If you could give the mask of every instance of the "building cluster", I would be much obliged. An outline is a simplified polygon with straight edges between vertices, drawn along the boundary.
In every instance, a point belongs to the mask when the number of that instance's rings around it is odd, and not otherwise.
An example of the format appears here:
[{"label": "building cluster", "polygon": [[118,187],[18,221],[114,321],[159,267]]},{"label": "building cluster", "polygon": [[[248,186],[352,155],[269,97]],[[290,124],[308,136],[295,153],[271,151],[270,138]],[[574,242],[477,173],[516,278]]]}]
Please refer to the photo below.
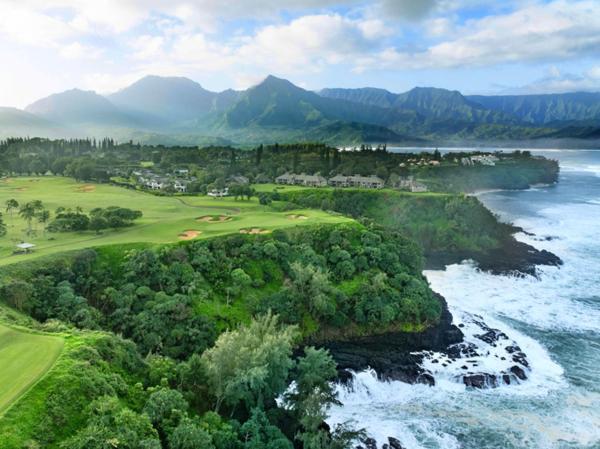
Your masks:
[{"label": "building cluster", "polygon": [[497,156],[491,155],[476,155],[478,156],[465,157],[461,158],[460,163],[465,166],[472,166],[478,164],[490,166],[494,166],[497,161],[499,160]]},{"label": "building cluster", "polygon": [[276,184],[293,185],[297,185],[313,187],[322,187],[328,185],[327,179],[322,176],[317,174],[316,175],[296,174],[290,173],[286,173],[276,178]]},{"label": "building cluster", "polygon": [[407,160],[407,162],[400,163],[398,167],[419,166],[438,166],[440,165],[440,161],[436,160],[430,160],[422,158],[420,159],[416,158],[412,158]]},{"label": "building cluster", "polygon": [[168,188],[173,188],[176,192],[183,193],[187,192],[188,186],[191,182],[195,180],[194,178],[183,178],[183,176],[187,176],[188,174],[187,170],[178,170],[172,175],[167,174],[163,175],[155,173],[150,170],[145,170],[141,171],[135,171],[131,174],[136,178],[138,184],[144,188],[151,190],[164,190]]},{"label": "building cluster", "polygon": [[286,185],[298,185],[312,187],[323,187],[328,185],[334,187],[355,187],[375,189],[380,189],[384,187],[385,183],[381,178],[373,175],[369,176],[355,175],[349,176],[341,175],[337,175],[329,179],[329,180],[320,175],[312,175],[287,173],[276,178],[276,183]]},{"label": "building cluster", "polygon": [[407,177],[400,177],[397,181],[393,183],[393,187],[403,190],[407,190],[413,192],[424,192],[428,190],[426,185],[416,181],[412,175]]}]

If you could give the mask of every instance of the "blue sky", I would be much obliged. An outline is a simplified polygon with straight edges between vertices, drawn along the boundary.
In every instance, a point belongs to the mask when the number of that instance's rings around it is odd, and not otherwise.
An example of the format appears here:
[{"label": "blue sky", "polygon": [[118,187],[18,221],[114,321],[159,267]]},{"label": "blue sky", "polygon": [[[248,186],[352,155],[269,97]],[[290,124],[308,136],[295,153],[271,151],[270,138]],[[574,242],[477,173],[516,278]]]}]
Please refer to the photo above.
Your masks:
[{"label": "blue sky", "polygon": [[399,92],[418,86],[433,86],[459,90],[465,94],[540,93],[582,90],[600,91],[600,0],[522,0],[518,1],[448,0],[167,0],[0,0],[0,106],[22,107],[43,96],[75,87],[105,93],[113,92],[148,74],[189,77],[211,90],[248,88],[270,74],[286,78],[305,88],[376,86]]}]

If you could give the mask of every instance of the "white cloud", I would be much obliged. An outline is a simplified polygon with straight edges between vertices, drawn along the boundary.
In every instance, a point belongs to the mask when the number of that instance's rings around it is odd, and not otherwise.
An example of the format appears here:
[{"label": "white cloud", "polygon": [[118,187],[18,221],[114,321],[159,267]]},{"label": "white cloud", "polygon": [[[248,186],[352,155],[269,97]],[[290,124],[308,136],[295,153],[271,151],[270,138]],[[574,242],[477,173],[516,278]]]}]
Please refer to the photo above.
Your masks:
[{"label": "white cloud", "polygon": [[54,46],[56,42],[76,35],[76,30],[67,23],[58,19],[20,5],[9,2],[0,2],[0,35],[4,35],[14,41],[20,43],[42,47],[49,47]]},{"label": "white cloud", "polygon": [[97,59],[103,54],[103,50],[92,46],[84,45],[78,42],[74,42],[61,48],[59,52],[62,57],[68,59]]},{"label": "white cloud", "polygon": [[301,17],[285,25],[275,25],[264,27],[248,40],[238,51],[239,57],[246,61],[250,61],[257,65],[284,70],[295,70],[312,71],[319,70],[322,65],[348,63],[358,56],[368,53],[379,46],[379,39],[388,34],[387,30],[380,21],[370,21],[352,20],[336,14],[324,14]]},{"label": "white cloud", "polygon": [[164,48],[165,40],[162,36],[146,35],[142,35],[137,37],[130,42],[130,46],[134,51],[133,58],[144,60],[147,59],[153,59],[164,56]]},{"label": "white cloud", "polygon": [[507,14],[486,17],[469,21],[455,32],[458,37],[434,45],[421,52],[404,52],[391,48],[365,60],[372,65],[384,63],[402,68],[447,68],[467,66],[480,66],[514,62],[549,60],[560,60],[597,54],[600,47],[600,1],[578,1],[570,2],[560,0],[547,4],[533,4]]}]

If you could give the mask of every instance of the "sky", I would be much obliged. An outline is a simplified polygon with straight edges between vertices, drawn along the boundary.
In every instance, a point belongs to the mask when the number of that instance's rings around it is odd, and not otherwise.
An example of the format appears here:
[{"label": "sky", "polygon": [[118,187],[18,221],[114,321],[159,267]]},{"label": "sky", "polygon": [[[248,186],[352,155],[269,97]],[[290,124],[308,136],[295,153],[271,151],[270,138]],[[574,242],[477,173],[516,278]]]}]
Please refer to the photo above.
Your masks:
[{"label": "sky", "polygon": [[146,75],[183,76],[193,79],[209,90],[244,89],[257,83],[269,74],[288,79],[299,86],[313,90],[329,87],[379,87],[400,93],[416,86],[431,86],[458,90],[466,94],[548,93],[574,91],[600,91],[600,0],[372,0],[0,0],[0,106],[24,107],[43,96],[73,88],[92,90],[102,94],[114,92]]}]

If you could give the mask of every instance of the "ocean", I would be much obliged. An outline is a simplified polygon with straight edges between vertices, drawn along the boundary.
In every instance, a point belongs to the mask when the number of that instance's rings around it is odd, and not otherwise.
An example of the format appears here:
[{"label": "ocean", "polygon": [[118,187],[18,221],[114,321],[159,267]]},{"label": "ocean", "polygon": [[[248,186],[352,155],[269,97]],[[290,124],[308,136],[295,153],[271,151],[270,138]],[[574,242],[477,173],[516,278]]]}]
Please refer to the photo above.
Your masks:
[{"label": "ocean", "polygon": [[600,448],[600,151],[570,150],[531,150],[536,154],[560,160],[560,180],[556,185],[535,187],[524,191],[499,191],[480,194],[479,199],[503,220],[512,222],[528,232],[515,235],[518,239],[541,249],[547,249],[562,258],[564,265],[560,267],[539,267],[539,277],[500,276],[479,272],[473,263],[468,261],[425,273],[433,289],[447,299],[455,324],[461,324],[468,341],[476,341],[481,351],[473,362],[485,372],[499,373],[508,367],[500,347],[487,346],[472,336],[479,330],[476,323],[481,322],[506,334],[508,344],[517,345],[527,354],[529,366],[528,379],[519,383],[487,389],[468,389],[454,378],[460,367],[450,363],[445,367],[428,359],[423,363],[434,372],[435,386],[378,381],[372,372],[355,373],[353,388],[338,387],[339,398],[344,405],[331,409],[330,424],[353,421],[377,440],[380,446],[391,436],[397,438],[405,449],[435,448],[494,449],[567,449]]}]

